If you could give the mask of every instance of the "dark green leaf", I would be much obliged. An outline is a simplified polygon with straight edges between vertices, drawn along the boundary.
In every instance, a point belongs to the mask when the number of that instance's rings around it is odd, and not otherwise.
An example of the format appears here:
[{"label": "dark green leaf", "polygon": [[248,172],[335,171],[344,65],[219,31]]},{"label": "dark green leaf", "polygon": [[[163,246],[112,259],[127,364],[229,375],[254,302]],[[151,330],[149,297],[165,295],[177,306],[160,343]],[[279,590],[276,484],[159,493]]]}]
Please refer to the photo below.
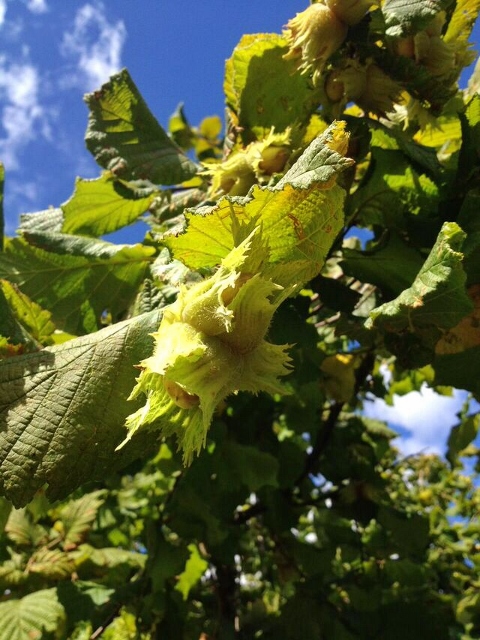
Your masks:
[{"label": "dark green leaf", "polygon": [[0,483],[1,491],[17,505],[26,504],[40,487],[48,483],[48,495],[54,499],[64,496],[86,481],[101,478],[148,451],[148,434],[132,441],[132,445],[116,454],[115,449],[123,437],[125,417],[136,407],[126,399],[134,385],[135,371],[134,366],[151,352],[151,339],[148,335],[158,326],[159,314],[154,312],[113,326],[86,337],[73,340],[61,346],[48,348],[40,352],[6,361],[0,364]]},{"label": "dark green leaf", "polygon": [[449,436],[447,444],[448,446],[446,456],[453,467],[457,462],[459,455],[476,437],[480,424],[480,414],[476,415],[468,416],[463,416],[463,419],[456,425],[452,429]]},{"label": "dark green leaf", "polygon": [[382,7],[382,11],[384,15],[386,24],[388,28],[387,34],[396,36],[405,35],[425,27],[440,11],[445,9],[450,4],[450,0],[430,0],[427,2],[424,0],[385,0]]},{"label": "dark green leaf", "polygon": [[396,299],[373,310],[367,323],[369,327],[392,333],[419,334],[427,346],[433,346],[440,336],[440,330],[453,327],[472,310],[473,305],[465,290],[466,276],[462,266],[463,255],[460,251],[465,238],[464,232],[454,223],[445,223],[431,252],[410,288],[403,291]]},{"label": "dark green leaf", "polygon": [[363,251],[345,248],[343,252],[342,268],[345,274],[355,277],[362,282],[377,285],[388,297],[397,295],[412,284],[423,263],[422,255],[408,244],[396,233],[392,232],[385,243],[380,243],[374,248],[370,247]]}]

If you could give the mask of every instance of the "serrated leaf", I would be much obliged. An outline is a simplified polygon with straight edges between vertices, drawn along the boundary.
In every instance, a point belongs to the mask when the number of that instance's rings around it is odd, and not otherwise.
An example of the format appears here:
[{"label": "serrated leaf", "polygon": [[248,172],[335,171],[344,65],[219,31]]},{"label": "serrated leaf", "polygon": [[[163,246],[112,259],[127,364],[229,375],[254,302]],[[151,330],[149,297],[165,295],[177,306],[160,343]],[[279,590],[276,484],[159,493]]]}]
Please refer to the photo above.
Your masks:
[{"label": "serrated leaf", "polygon": [[74,193],[69,200],[62,205],[64,216],[64,222],[61,230],[65,233],[77,233],[97,237],[113,232],[134,222],[149,209],[151,204],[159,194],[158,190],[152,187],[148,189],[137,189],[134,184],[116,179],[109,173],[104,173],[101,177],[94,180],[77,179]]},{"label": "serrated leaf", "polygon": [[18,506],[27,503],[39,488],[48,483],[47,495],[54,500],[63,497],[84,482],[102,478],[149,450],[152,439],[142,436],[122,453],[114,453],[115,448],[124,435],[123,427],[126,417],[136,405],[126,400],[135,382],[135,365],[150,354],[152,346],[149,334],[157,328],[160,314],[154,312],[112,326],[91,335],[69,341],[63,345],[47,348],[40,352],[0,363],[0,491]]},{"label": "serrated leaf", "polygon": [[20,599],[12,599],[0,603],[0,619],[2,623],[0,630],[0,640],[39,640],[47,634],[54,634],[59,637],[65,622],[65,612],[57,597],[55,589],[44,589],[29,594]]},{"label": "serrated leaf", "polygon": [[224,197],[214,206],[187,213],[188,226],[186,233],[175,238],[167,237],[164,242],[173,250],[175,257],[194,269],[214,267],[236,246],[242,242],[254,226],[261,226],[263,240],[269,248],[270,275],[279,284],[287,286],[293,283],[306,282],[319,272],[333,242],[343,225],[343,212],[344,190],[334,183],[338,173],[351,164],[351,160],[336,152],[333,141],[336,135],[341,135],[342,128],[339,123],[335,123],[311,143],[299,159],[274,188],[254,186],[245,198]]},{"label": "serrated leaf", "polygon": [[0,254],[0,278],[5,278],[18,285],[23,292],[41,306],[49,309],[56,327],[72,334],[78,334],[96,331],[101,325],[102,314],[107,308],[115,320],[121,318],[133,301],[142,280],[155,252],[155,248],[138,245],[116,245],[103,241],[62,234],[29,234],[22,238],[16,238],[9,241],[4,252]]},{"label": "serrated leaf", "polygon": [[51,549],[44,547],[34,553],[29,560],[27,566],[28,572],[36,574],[48,580],[63,580],[71,577],[75,570],[75,564],[68,554],[60,549]]},{"label": "serrated leaf", "polygon": [[440,331],[454,326],[467,314],[472,310],[473,305],[465,290],[466,276],[462,266],[463,255],[460,251],[466,235],[456,223],[445,223],[434,246],[411,287],[402,292],[395,300],[384,304],[372,311],[366,325],[370,328],[376,328],[386,332],[398,333],[407,332],[413,333],[420,332],[431,347],[438,339]]},{"label": "serrated leaf", "polygon": [[109,170],[117,177],[125,179],[147,179],[156,184],[173,185],[187,180],[197,172],[197,166],[174,144],[149,110],[127,70],[124,69],[110,78],[100,89],[85,96],[85,100],[90,110],[86,139],[87,147],[101,166]]},{"label": "serrated leaf", "polygon": [[228,108],[233,112],[238,120],[238,125],[248,131],[257,130],[269,130],[274,126],[278,133],[295,124],[302,125],[307,123],[312,112],[316,110],[319,102],[319,91],[312,88],[307,76],[295,73],[295,62],[282,57],[289,49],[285,38],[277,34],[253,34],[243,36],[226,65],[224,88]]},{"label": "serrated leaf", "polygon": [[63,544],[64,548],[68,550],[79,545],[84,539],[91,527],[97,515],[98,510],[103,503],[105,498],[105,492],[101,490],[85,494],[80,498],[75,500],[71,500],[59,511],[58,516],[62,523],[64,535]]},{"label": "serrated leaf", "polygon": [[450,4],[450,0],[430,0],[426,3],[425,0],[385,0],[382,6],[382,11],[384,15],[386,26],[388,27],[387,34],[395,36],[405,35],[420,29],[427,25],[440,11],[444,9]]},{"label": "serrated leaf", "polygon": [[188,548],[190,552],[190,556],[187,561],[183,572],[178,577],[175,587],[175,589],[182,594],[183,600],[187,600],[191,590],[199,581],[208,567],[208,563],[200,554],[198,548],[195,544],[189,544]]},{"label": "serrated leaf", "polygon": [[[0,337],[0,353],[6,356],[24,352],[24,350],[38,350],[39,344],[29,334],[25,327],[19,321],[15,315],[8,302],[2,287],[0,284]],[[4,280],[0,280],[1,283],[11,284]]]},{"label": "serrated leaf", "polygon": [[64,214],[61,208],[51,208],[38,212],[21,214],[20,221],[19,232],[46,233],[44,232],[54,233],[61,232],[64,219]]},{"label": "serrated leaf", "polygon": [[48,538],[47,531],[40,525],[35,523],[31,515],[27,509],[13,509],[11,512],[5,527],[5,532],[10,540],[19,546],[26,546],[35,547],[46,542]]},{"label": "serrated leaf", "polygon": [[52,321],[50,312],[42,308],[23,293],[16,286],[5,280],[0,280],[0,288],[15,318],[28,332],[28,333],[34,340],[43,345],[51,344],[55,326]]}]

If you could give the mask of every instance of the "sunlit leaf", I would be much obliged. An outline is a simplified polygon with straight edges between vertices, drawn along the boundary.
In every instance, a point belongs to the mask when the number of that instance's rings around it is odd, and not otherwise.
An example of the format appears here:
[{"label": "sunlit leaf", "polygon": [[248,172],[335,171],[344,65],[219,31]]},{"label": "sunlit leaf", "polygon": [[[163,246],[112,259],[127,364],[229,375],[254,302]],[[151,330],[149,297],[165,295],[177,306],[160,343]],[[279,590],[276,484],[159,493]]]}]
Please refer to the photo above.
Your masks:
[{"label": "sunlit leaf", "polygon": [[105,495],[103,491],[99,491],[88,493],[75,500],[70,500],[60,511],[58,515],[61,521],[62,527],[64,548],[68,550],[77,546],[82,542],[90,529],[97,515],[98,510],[104,501]]},{"label": "sunlit leaf", "polygon": [[90,111],[86,139],[87,147],[101,166],[109,170],[117,177],[127,179],[147,179],[154,183],[167,185],[179,183],[188,179],[196,173],[197,167],[172,141],[151,113],[126,69],[112,76],[99,90],[84,96]]},{"label": "sunlit leaf", "polygon": [[[28,332],[30,336],[41,344],[50,344],[52,340],[52,335],[55,330],[55,326],[52,321],[50,312],[42,308],[23,293],[16,286],[5,280],[0,280],[0,288],[16,321],[22,325]],[[4,333],[0,330],[3,335],[12,335],[8,333]]]},{"label": "sunlit leaf", "polygon": [[57,327],[73,334],[78,334],[97,330],[101,325],[102,312],[109,310],[115,320],[121,318],[133,301],[134,297],[155,252],[153,248],[140,245],[116,245],[103,241],[59,234],[29,234],[24,238],[16,238],[9,241],[4,252],[0,256],[0,277],[5,278],[18,285],[23,292],[41,306],[49,310]]},{"label": "sunlit leaf", "polygon": [[55,589],[46,589],[33,592],[20,599],[12,599],[0,603],[0,618],[2,622],[0,629],[0,640],[38,640],[48,636],[44,634],[55,634],[59,636],[65,621],[65,615],[64,610],[58,600]]},{"label": "sunlit leaf", "polygon": [[204,573],[208,566],[208,562],[201,556],[196,545],[192,544],[188,546],[190,552],[190,556],[185,566],[185,570],[178,576],[178,580],[174,588],[181,593],[184,599],[186,601],[191,590],[198,582]]},{"label": "sunlit leaf", "polygon": [[75,564],[68,554],[60,549],[50,549],[43,547],[35,552],[29,560],[27,567],[29,572],[43,577],[48,580],[60,580],[70,578],[75,570]]},{"label": "sunlit leaf", "polygon": [[[274,128],[279,132],[296,124],[307,124],[308,120],[318,103],[320,93],[312,88],[308,78],[295,72],[294,61],[286,60],[282,57],[289,49],[285,38],[277,34],[256,34],[243,36],[226,65],[224,89],[228,106],[236,116],[239,126],[251,131]],[[282,77],[282,82],[278,82],[278,77]]]},{"label": "sunlit leaf", "polygon": [[187,232],[175,238],[167,237],[165,241],[176,257],[192,268],[212,267],[218,264],[232,248],[240,243],[254,226],[261,226],[263,239],[269,248],[269,262],[272,266],[271,273],[277,283],[285,285],[307,281],[319,272],[332,243],[343,225],[342,207],[344,199],[344,190],[334,183],[338,173],[350,165],[351,161],[336,151],[333,139],[341,130],[338,124],[331,127],[311,144],[295,164],[275,187],[263,187],[255,186],[245,198],[222,198],[217,205],[187,214]]},{"label": "sunlit leaf", "polygon": [[106,172],[102,177],[94,180],[87,180],[77,179],[74,193],[69,200],[61,206],[64,213],[64,221],[62,229],[63,233],[76,233],[98,237],[115,231],[135,222],[149,207],[159,192],[155,188],[144,189],[138,188],[133,184],[116,179]]}]

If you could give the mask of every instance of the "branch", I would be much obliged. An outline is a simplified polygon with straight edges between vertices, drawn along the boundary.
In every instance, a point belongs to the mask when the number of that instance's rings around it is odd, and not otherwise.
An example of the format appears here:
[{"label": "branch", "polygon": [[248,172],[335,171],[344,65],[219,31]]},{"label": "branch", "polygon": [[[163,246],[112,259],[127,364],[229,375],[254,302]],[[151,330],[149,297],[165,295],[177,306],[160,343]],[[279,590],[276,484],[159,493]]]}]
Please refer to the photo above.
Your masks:
[{"label": "branch", "polygon": [[319,432],[315,443],[310,453],[306,459],[303,471],[294,483],[298,487],[308,475],[313,471],[315,466],[329,441],[336,423],[345,403],[341,402],[336,402],[331,405],[328,416],[324,422],[323,427]]}]

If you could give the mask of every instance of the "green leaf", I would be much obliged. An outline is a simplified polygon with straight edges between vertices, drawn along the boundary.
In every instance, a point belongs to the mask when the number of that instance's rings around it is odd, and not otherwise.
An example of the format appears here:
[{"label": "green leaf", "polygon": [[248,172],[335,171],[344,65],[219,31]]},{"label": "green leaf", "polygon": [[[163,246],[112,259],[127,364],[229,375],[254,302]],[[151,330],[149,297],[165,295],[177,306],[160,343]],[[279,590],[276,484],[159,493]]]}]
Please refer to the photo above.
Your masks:
[{"label": "green leaf", "polygon": [[4,286],[13,287],[7,280],[0,280],[0,336],[4,337],[6,344],[2,344],[2,356],[5,353],[10,355],[23,351],[26,346],[28,350],[36,350],[39,346],[16,316],[10,306],[3,290]]},{"label": "green leaf", "polygon": [[197,172],[197,166],[174,144],[149,110],[128,72],[124,69],[110,78],[100,89],[85,96],[85,100],[90,110],[86,139],[87,147],[101,166],[111,171],[114,176],[128,180],[133,179],[149,180],[156,184],[172,185],[187,180]]},{"label": "green leaf", "polygon": [[95,180],[87,180],[77,179],[74,193],[69,200],[62,205],[64,216],[64,223],[62,229],[63,233],[77,233],[96,237],[111,233],[136,221],[141,215],[147,211],[160,192],[156,188],[140,189],[134,184],[119,180],[107,172]]},{"label": "green leaf", "polygon": [[460,114],[460,118],[462,131],[462,143],[459,156],[458,165],[458,180],[461,185],[472,179],[473,186],[477,186],[478,181],[476,167],[480,153],[480,95],[474,95],[467,105],[464,114]]},{"label": "green leaf", "polygon": [[435,371],[435,385],[449,385],[459,389],[467,390],[472,392],[479,401],[480,399],[480,346],[476,346],[457,353],[437,355],[433,363]]},{"label": "green leaf", "polygon": [[[16,286],[5,280],[0,280],[0,288],[16,321],[22,325],[27,330],[29,335],[36,341],[41,344],[51,344],[55,326],[52,321],[50,312],[43,309],[22,292]],[[0,320],[0,327],[4,323]],[[1,327],[0,333],[3,333]],[[2,334],[8,336],[9,334]]]},{"label": "green leaf", "polygon": [[398,552],[416,556],[420,558],[425,551],[430,541],[429,525],[428,518],[416,513],[408,514],[387,506],[381,506],[378,513],[378,521],[385,529]]},{"label": "green leaf", "polygon": [[385,149],[374,145],[371,150],[371,158],[369,167],[358,189],[354,192],[349,201],[347,213],[347,218],[355,216],[355,220],[366,226],[379,225],[383,228],[404,230],[405,224],[405,214],[424,217],[428,217],[436,212],[438,204],[438,193],[436,185],[427,176],[417,173],[403,151],[392,149]]},{"label": "green leaf", "polygon": [[[76,579],[75,581],[63,581],[58,585],[57,590],[58,598],[65,610],[70,624],[83,620],[94,620],[98,617],[100,623],[103,612],[101,607],[109,602],[110,598],[114,595],[114,590],[97,582],[90,582]],[[90,640],[91,632],[87,635],[87,640]]]},{"label": "green leaf", "polygon": [[0,496],[0,536],[2,535],[6,524],[9,518],[12,508],[12,504],[5,498]]},{"label": "green leaf", "polygon": [[48,537],[46,529],[39,524],[35,523],[30,512],[26,508],[14,509],[10,512],[10,515],[5,527],[5,532],[10,540],[19,546],[32,547],[36,547],[47,542]]},{"label": "green leaf", "polygon": [[17,505],[26,504],[40,487],[48,483],[47,495],[53,499],[61,498],[86,481],[102,478],[149,450],[153,444],[151,437],[143,436],[119,454],[113,452],[124,434],[124,420],[137,404],[128,402],[127,398],[134,384],[135,373],[134,366],[149,354],[152,348],[149,334],[158,327],[159,313],[153,312],[112,326],[91,335],[76,339],[59,346],[46,348],[41,352],[11,359],[0,364],[0,490]]},{"label": "green leaf", "polygon": [[[243,36],[226,65],[224,88],[228,107],[235,114],[239,126],[248,131],[268,130],[274,126],[278,133],[296,124],[306,124],[319,102],[319,91],[313,89],[307,77],[295,72],[295,62],[283,59],[288,50],[288,45],[285,38],[277,34],[254,34]],[[281,76],[282,82],[277,81]]]},{"label": "green leaf", "polygon": [[84,539],[96,518],[98,510],[103,503],[105,498],[105,492],[101,490],[90,493],[88,493],[75,500],[70,500],[60,511],[58,515],[63,526],[63,531],[64,537],[63,544],[65,549],[70,549],[79,545]]},{"label": "green leaf", "polygon": [[24,293],[41,306],[51,311],[53,320],[58,328],[73,334],[78,334],[95,331],[101,326],[102,313],[107,309],[115,320],[121,318],[133,301],[142,280],[155,252],[155,248],[138,245],[116,245],[103,241],[53,233],[37,234],[28,233],[24,238],[16,238],[9,241],[4,252],[0,256],[0,278],[5,278],[18,285]]},{"label": "green leaf", "polygon": [[375,328],[387,333],[404,334],[417,334],[427,347],[432,347],[439,338],[441,330],[448,329],[454,326],[473,309],[473,305],[465,290],[466,276],[462,265],[463,255],[460,251],[466,235],[456,223],[445,223],[434,246],[411,287],[402,292],[397,298],[376,308],[371,312],[366,324],[367,328]]},{"label": "green leaf", "polygon": [[60,580],[70,578],[75,571],[75,565],[71,557],[66,553],[60,549],[51,549],[44,547],[34,553],[29,560],[27,567],[28,572],[39,575],[47,580]]},{"label": "green leaf", "polygon": [[19,232],[45,233],[46,232],[56,233],[61,232],[64,220],[64,214],[61,208],[52,208],[54,207],[38,212],[21,214],[20,221]]},{"label": "green leaf", "polygon": [[4,239],[4,212],[3,208],[4,188],[4,178],[5,174],[4,167],[3,163],[0,162],[0,251],[4,250],[3,249]]},{"label": "green leaf", "polygon": [[459,423],[452,428],[447,443],[448,447],[446,457],[449,462],[453,466],[457,463],[459,455],[476,438],[480,424],[480,414],[475,415],[464,416]]},{"label": "green leaf", "polygon": [[388,35],[397,36],[405,35],[419,30],[424,27],[442,10],[446,9],[451,0],[430,0],[426,3],[425,0],[385,0],[382,7],[382,11],[384,15]]},{"label": "green leaf", "polygon": [[190,556],[185,566],[185,570],[178,576],[178,580],[174,588],[181,593],[184,600],[187,600],[191,590],[199,581],[208,567],[208,563],[200,554],[198,548],[195,544],[189,544],[188,548],[190,552]]},{"label": "green leaf", "polygon": [[254,186],[245,198],[224,197],[216,205],[195,210],[187,214],[188,227],[186,233],[177,237],[166,237],[165,242],[173,251],[176,258],[195,269],[215,266],[236,246],[242,242],[253,227],[261,226],[263,240],[269,248],[270,277],[283,286],[306,282],[319,272],[332,245],[343,224],[343,206],[345,191],[334,183],[339,172],[351,165],[351,160],[338,153],[334,148],[336,136],[342,136],[342,126],[335,122],[326,132],[313,141],[299,159],[275,187]]},{"label": "green leaf", "polygon": [[232,479],[228,484],[232,486],[240,484],[244,485],[251,491],[256,491],[264,486],[278,487],[278,476],[279,465],[278,460],[272,455],[268,453],[260,451],[254,447],[239,444],[231,441],[226,441],[219,451],[219,456],[222,463],[222,469],[217,473],[226,475]]},{"label": "green leaf", "polygon": [[58,601],[55,589],[45,589],[31,593],[20,599],[12,599],[0,603],[0,618],[2,622],[0,630],[0,640],[28,640],[46,638],[46,634],[55,634],[55,637],[60,637],[65,621],[64,609]]},{"label": "green leaf", "polygon": [[422,255],[410,245],[403,241],[397,233],[391,232],[384,246],[380,242],[376,247],[361,251],[354,249],[344,248],[341,264],[344,273],[354,277],[365,283],[370,283],[379,287],[388,294],[395,296],[411,285],[423,264]]}]

